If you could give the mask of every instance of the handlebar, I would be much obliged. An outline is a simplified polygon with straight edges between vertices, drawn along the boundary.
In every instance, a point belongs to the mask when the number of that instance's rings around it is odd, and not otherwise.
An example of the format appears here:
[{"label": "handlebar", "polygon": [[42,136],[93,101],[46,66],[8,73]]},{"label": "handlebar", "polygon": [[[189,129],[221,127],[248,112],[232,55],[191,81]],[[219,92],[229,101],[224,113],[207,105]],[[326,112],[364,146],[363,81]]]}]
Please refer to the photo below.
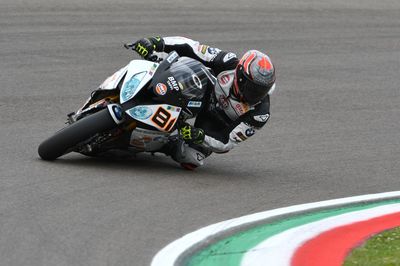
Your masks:
[{"label": "handlebar", "polygon": [[134,43],[124,43],[124,47],[127,49],[134,49],[135,46]]}]

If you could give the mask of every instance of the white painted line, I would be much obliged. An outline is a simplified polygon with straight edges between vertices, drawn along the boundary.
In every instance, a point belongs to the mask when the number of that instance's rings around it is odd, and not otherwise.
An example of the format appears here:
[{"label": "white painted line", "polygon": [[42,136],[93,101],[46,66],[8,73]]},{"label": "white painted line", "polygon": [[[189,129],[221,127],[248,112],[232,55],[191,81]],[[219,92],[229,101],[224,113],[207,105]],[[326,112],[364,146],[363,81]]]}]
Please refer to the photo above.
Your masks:
[{"label": "white painted line", "polygon": [[238,227],[248,224],[255,223],[259,221],[272,218],[276,216],[315,209],[327,207],[331,207],[354,203],[400,197],[400,191],[393,191],[384,193],[364,195],[339,199],[330,200],[312,203],[298,205],[282,208],[266,211],[228,220],[207,226],[184,236],[174,241],[158,252],[152,260],[151,266],[173,266],[177,260],[184,252],[198,244],[203,242],[209,238],[224,232],[230,231]]},{"label": "white painted line", "polygon": [[269,265],[280,266],[290,266],[291,259],[295,252],[302,244],[324,232],[328,231],[334,228],[357,222],[369,220],[373,218],[397,212],[400,212],[400,204],[390,204],[353,212],[346,213],[296,227],[282,232],[267,239],[248,251],[241,262],[241,266],[259,266],[264,265],[267,260]]}]

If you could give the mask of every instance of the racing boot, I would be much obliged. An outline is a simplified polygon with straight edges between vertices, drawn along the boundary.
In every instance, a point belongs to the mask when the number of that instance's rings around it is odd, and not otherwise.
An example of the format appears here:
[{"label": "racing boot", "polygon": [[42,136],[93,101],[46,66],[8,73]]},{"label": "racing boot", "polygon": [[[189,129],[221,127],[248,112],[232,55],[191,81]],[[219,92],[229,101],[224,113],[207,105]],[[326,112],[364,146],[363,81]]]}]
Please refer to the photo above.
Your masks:
[{"label": "racing boot", "polygon": [[203,148],[197,145],[190,145],[179,139],[175,139],[167,143],[160,152],[164,152],[167,156],[171,156],[172,159],[178,163],[184,168],[188,170],[193,170],[198,167],[204,165],[204,159],[212,153]]}]

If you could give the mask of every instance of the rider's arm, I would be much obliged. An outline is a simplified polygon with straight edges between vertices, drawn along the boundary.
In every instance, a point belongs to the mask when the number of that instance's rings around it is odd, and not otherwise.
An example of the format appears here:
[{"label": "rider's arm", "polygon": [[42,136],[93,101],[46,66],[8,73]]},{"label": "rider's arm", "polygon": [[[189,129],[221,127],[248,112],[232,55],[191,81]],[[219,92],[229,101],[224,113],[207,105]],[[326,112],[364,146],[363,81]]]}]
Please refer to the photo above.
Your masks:
[{"label": "rider's arm", "polygon": [[240,143],[252,136],[260,129],[266,124],[270,116],[269,109],[269,95],[260,104],[256,106],[254,110],[248,112],[244,115],[237,119],[232,125],[231,130],[229,130],[229,137],[223,136],[212,136],[206,135],[204,139],[203,146],[209,149],[214,152],[218,153],[222,153],[227,152],[234,148]]},{"label": "rider's arm", "polygon": [[176,51],[180,56],[185,56],[193,58],[201,62],[206,66],[211,68],[215,73],[216,75],[225,70],[229,70],[235,68],[238,62],[237,56],[233,53],[220,50],[220,49],[211,47],[185,37],[164,37],[157,39],[153,38],[153,40],[159,41],[156,44],[155,50],[160,52],[163,51],[168,53],[172,51]]}]

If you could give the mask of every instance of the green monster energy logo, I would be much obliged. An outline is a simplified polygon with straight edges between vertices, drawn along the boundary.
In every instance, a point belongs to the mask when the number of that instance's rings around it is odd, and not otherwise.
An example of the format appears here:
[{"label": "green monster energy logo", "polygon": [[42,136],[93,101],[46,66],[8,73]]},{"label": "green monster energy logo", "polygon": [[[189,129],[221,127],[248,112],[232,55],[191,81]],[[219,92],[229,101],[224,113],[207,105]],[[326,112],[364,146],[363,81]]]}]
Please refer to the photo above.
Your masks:
[{"label": "green monster energy logo", "polygon": [[188,126],[184,126],[186,127],[181,128],[180,134],[181,133],[183,139],[186,140],[190,140],[192,139],[191,134],[191,128]]},{"label": "green monster energy logo", "polygon": [[149,52],[148,52],[147,48],[142,45],[139,42],[136,47],[135,48],[135,49],[140,55],[144,57],[148,55]]},{"label": "green monster energy logo", "polygon": [[194,135],[195,134],[194,138],[192,137],[192,130],[190,126],[185,126],[180,129],[180,133],[182,137],[183,140],[189,141],[194,139],[193,144],[201,144],[204,140],[204,132],[203,130],[199,130],[193,131]]},{"label": "green monster energy logo", "polygon": [[195,138],[199,139],[193,142],[196,144],[202,144],[202,143],[204,139],[204,131],[200,130],[198,133],[197,137]]}]

